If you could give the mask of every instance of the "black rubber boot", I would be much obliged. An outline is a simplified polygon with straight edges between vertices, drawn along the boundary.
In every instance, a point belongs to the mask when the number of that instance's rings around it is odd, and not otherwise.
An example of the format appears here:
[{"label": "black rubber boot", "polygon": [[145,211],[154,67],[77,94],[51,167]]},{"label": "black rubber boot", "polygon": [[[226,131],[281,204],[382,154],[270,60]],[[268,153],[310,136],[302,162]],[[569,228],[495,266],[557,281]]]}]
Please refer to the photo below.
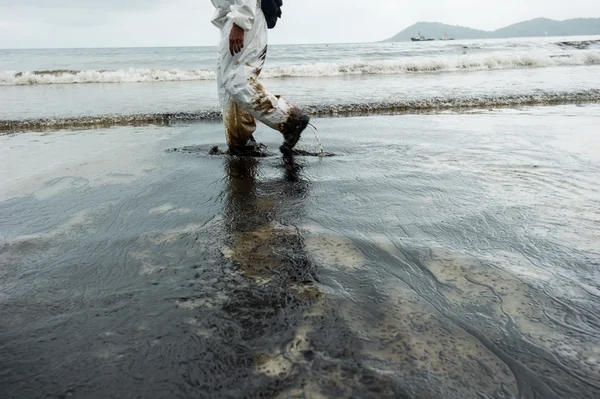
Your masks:
[{"label": "black rubber boot", "polygon": [[230,147],[228,152],[231,155],[246,156],[254,154],[257,150],[257,143],[253,136],[253,134],[247,141],[245,145],[243,146]]},{"label": "black rubber boot", "polygon": [[257,142],[252,135],[248,140],[245,146],[229,147],[227,153],[230,155],[240,156],[257,157],[266,157],[271,155],[268,150],[268,146]]},{"label": "black rubber boot", "polygon": [[251,146],[253,147],[257,145],[257,141],[255,139],[253,135],[251,135],[247,142],[246,146]]},{"label": "black rubber boot", "polygon": [[305,130],[311,120],[309,116],[302,114],[300,110],[296,111],[296,115],[292,114],[289,121],[285,124],[282,130],[284,138],[284,142],[280,148],[281,153],[287,156],[293,155],[293,149],[299,140],[303,131]]}]

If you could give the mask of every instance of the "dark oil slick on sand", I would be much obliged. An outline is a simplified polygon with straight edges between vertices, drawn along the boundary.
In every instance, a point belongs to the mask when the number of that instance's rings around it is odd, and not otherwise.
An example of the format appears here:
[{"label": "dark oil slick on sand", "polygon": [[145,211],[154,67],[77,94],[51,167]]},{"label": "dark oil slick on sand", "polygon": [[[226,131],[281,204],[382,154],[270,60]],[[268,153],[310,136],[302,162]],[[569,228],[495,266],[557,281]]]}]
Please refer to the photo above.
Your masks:
[{"label": "dark oil slick on sand", "polygon": [[[29,140],[42,140],[49,149],[66,139],[72,149],[86,142],[81,136],[103,134],[102,144],[114,152],[40,174],[40,182],[22,172],[24,182],[6,179],[12,194],[0,201],[0,393],[2,398],[218,397],[595,398],[600,395],[600,308],[597,177],[600,171],[593,134],[600,116],[598,106],[573,106],[475,115],[399,116],[318,120],[320,135],[333,158],[297,157],[295,163],[285,164],[276,156],[257,158],[210,156],[204,151],[222,140],[220,126],[208,124],[159,128],[151,135],[140,128],[120,128],[105,131],[4,136],[2,145],[16,151]],[[275,137],[261,130],[257,138],[262,141]],[[63,157],[42,149],[39,156]],[[124,160],[135,151],[135,165]]]},{"label": "dark oil slick on sand", "polygon": [[[600,102],[600,89],[587,89],[578,91],[547,91],[506,95],[448,97],[434,97],[411,100],[345,103],[324,105],[308,104],[302,107],[307,114],[313,116],[361,116],[395,114],[432,114],[444,112],[455,112],[459,113],[476,112],[487,109],[532,106],[578,104],[592,104]],[[114,114],[91,116],[40,118],[9,120],[0,120],[0,135],[28,131],[44,131],[79,128],[105,128],[115,126],[169,125],[175,123],[198,121],[205,121],[209,122],[222,120],[222,112],[214,110],[191,112],[170,112],[127,114]],[[254,118],[232,103],[228,112],[231,117],[224,122],[234,137],[241,136],[247,139],[247,131],[253,131],[255,124]],[[261,97],[256,102],[257,107],[267,109],[272,105],[268,99]],[[258,83],[260,91],[264,92],[263,86]]]}]

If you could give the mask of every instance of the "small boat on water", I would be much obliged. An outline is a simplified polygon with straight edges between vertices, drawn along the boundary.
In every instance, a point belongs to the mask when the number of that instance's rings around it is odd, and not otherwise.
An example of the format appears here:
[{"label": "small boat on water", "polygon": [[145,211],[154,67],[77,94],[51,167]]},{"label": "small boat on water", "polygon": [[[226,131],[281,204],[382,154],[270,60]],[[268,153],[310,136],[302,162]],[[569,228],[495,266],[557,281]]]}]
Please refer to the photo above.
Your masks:
[{"label": "small boat on water", "polygon": [[424,38],[426,37],[422,36],[420,30],[419,32],[419,36],[415,37],[411,37],[411,41],[415,42],[426,41],[432,41],[435,39],[431,38]]},{"label": "small boat on water", "polygon": [[453,38],[448,38],[446,33],[444,33],[444,37],[439,40],[445,41],[452,40],[456,40]]}]

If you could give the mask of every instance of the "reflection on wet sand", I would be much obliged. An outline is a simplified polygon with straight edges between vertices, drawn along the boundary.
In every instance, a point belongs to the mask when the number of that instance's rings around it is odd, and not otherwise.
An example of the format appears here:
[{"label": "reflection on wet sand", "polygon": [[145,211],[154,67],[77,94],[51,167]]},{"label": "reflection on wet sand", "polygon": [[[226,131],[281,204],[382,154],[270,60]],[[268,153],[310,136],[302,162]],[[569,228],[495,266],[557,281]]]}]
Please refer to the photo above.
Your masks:
[{"label": "reflection on wet sand", "polygon": [[[208,143],[171,152],[164,149],[197,142],[197,132],[191,128],[189,141],[172,140],[149,152],[142,163],[156,168],[157,173],[126,175],[128,150],[110,157],[106,169],[91,161],[88,170],[74,168],[80,161],[71,161],[72,172],[46,172],[13,184],[23,196],[0,202],[0,398],[120,397],[133,391],[141,397],[390,398],[600,398],[600,335],[596,214],[597,192],[594,184],[598,169],[590,143],[581,159],[560,147],[538,149],[556,120],[546,115],[531,122],[532,128],[511,135],[514,149],[506,150],[507,138],[485,130],[485,123],[450,116],[438,119],[393,117],[380,119],[321,121],[332,126],[326,145],[340,155],[330,158],[300,157],[288,164],[272,154],[258,159],[208,154]],[[356,134],[341,138],[337,147],[329,144],[342,131],[350,131],[359,126]],[[500,119],[516,129],[528,119],[513,123],[512,118]],[[454,121],[450,131],[436,128]],[[378,136],[363,137],[371,127]],[[52,147],[49,157],[61,161]]]},{"label": "reflection on wet sand", "polygon": [[[440,249],[402,249],[386,236],[375,236],[369,243],[348,238],[304,219],[302,209],[310,183],[302,179],[300,166],[289,164],[283,180],[276,182],[261,179],[259,163],[256,159],[231,157],[226,160],[227,190],[225,223],[229,238],[221,253],[243,272],[247,286],[239,288],[230,295],[226,308],[254,340],[274,342],[274,336],[286,337],[276,345],[268,345],[255,353],[254,372],[279,380],[284,388],[276,397],[408,397],[485,398],[533,397],[558,398],[567,395],[582,397],[597,390],[598,366],[592,362],[597,356],[597,347],[582,334],[574,336],[569,328],[563,331],[539,311],[553,312],[552,301],[515,277],[497,268],[484,266],[479,259]],[[496,262],[507,261],[506,254],[497,253]],[[366,276],[369,271],[377,270],[376,278]]]},{"label": "reflection on wet sand", "polygon": [[302,221],[310,183],[302,178],[300,165],[289,159],[283,163],[282,179],[276,180],[264,180],[260,174],[260,164],[256,158],[231,156],[225,159],[226,190],[224,223],[228,236],[222,251],[223,256],[237,267],[244,277],[244,281],[235,288],[225,308],[244,329],[243,338],[252,342],[255,349],[253,366],[255,373],[278,380],[284,392],[287,386],[296,386],[299,374],[297,364],[311,359],[313,355],[302,332],[304,321],[312,306],[319,302],[320,293],[315,286],[316,268],[309,260],[301,237],[294,226]]},{"label": "reflection on wet sand", "polygon": [[258,160],[244,157],[230,157],[225,160],[227,181],[225,225],[229,233],[228,244],[222,251],[225,258],[233,262],[244,276],[244,280],[230,295],[225,308],[243,328],[242,336],[254,350],[254,373],[275,379],[278,392],[273,392],[273,397],[282,398],[296,397],[319,398],[356,396],[361,397],[405,397],[405,392],[398,382],[388,376],[388,371],[380,372],[367,366],[360,351],[362,338],[349,325],[338,308],[339,304],[322,292],[328,288],[319,285],[317,275],[321,259],[345,263],[349,255],[358,258],[360,253],[344,255],[344,251],[352,245],[340,237],[305,235],[297,226],[306,226],[304,210],[310,183],[302,177],[302,166],[292,161],[283,162],[283,178],[278,181],[262,180]]}]

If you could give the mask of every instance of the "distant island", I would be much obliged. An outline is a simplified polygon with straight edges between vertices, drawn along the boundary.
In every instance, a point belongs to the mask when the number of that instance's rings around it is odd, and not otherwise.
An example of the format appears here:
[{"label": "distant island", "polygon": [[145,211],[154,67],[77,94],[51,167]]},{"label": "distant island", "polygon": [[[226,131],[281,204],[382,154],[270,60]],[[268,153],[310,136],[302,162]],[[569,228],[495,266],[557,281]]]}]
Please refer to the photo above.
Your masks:
[{"label": "distant island", "polygon": [[560,36],[593,35],[600,35],[600,18],[581,18],[559,21],[543,18],[539,18],[518,23],[499,29],[492,31],[479,30],[466,27],[450,25],[434,22],[419,22],[409,27],[384,42],[410,41],[414,37],[418,37],[422,34],[424,39],[432,39],[439,40],[444,38],[457,40],[466,39],[504,38],[527,37]]}]

